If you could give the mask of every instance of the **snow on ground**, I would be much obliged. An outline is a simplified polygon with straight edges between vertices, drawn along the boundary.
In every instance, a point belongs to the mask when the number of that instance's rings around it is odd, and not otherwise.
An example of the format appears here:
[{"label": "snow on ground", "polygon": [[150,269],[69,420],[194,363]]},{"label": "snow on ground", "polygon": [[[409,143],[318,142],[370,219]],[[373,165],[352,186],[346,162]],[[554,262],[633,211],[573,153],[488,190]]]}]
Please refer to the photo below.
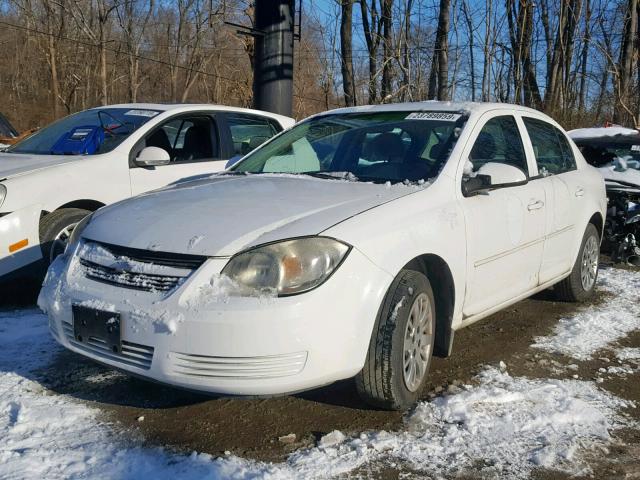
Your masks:
[{"label": "snow on ground", "polygon": [[40,478],[101,478],[107,471],[112,478],[273,478],[324,478],[350,472],[367,463],[384,464],[405,463],[418,470],[436,474],[449,474],[475,466],[480,459],[486,473],[525,478],[535,466],[545,466],[577,473],[584,468],[579,453],[583,449],[606,444],[611,430],[624,422],[616,411],[628,403],[596,388],[594,383],[570,380],[532,380],[510,376],[502,369],[487,368],[477,379],[477,384],[466,386],[461,392],[419,404],[406,420],[406,430],[398,432],[370,432],[347,438],[340,432],[331,432],[320,441],[318,447],[293,453],[283,464],[268,464],[231,457],[217,459],[205,454],[180,455],[161,448],[146,447],[134,438],[126,439],[111,426],[99,421],[99,411],[71,397],[46,391],[38,382],[38,370],[49,365],[59,350],[49,335],[45,316],[34,310],[0,313],[0,479]]},{"label": "snow on ground", "polygon": [[600,270],[598,282],[600,290],[610,293],[610,297],[600,304],[584,309],[579,313],[573,316],[561,319],[551,335],[537,338],[534,347],[550,352],[559,353],[580,360],[588,360],[598,351],[624,337],[632,331],[640,329],[640,276],[637,272],[614,269]]}]

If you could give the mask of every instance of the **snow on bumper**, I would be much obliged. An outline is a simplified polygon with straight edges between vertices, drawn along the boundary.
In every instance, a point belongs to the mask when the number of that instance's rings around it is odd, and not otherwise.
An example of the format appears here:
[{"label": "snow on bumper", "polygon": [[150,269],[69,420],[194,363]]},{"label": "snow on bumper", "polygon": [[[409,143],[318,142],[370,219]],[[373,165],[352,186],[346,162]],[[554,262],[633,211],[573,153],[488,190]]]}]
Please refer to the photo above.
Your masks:
[{"label": "snow on bumper", "polygon": [[42,259],[41,249],[39,243],[39,221],[41,210],[40,205],[33,205],[0,217],[0,277]]},{"label": "snow on bumper", "polygon": [[[66,348],[103,363],[161,382],[186,388],[231,395],[267,395],[287,393],[313,388],[355,375],[363,366],[376,314],[392,278],[376,266],[356,249],[352,249],[346,260],[327,282],[314,290],[300,295],[276,298],[230,297],[210,282],[217,279],[227,259],[210,259],[175,290],[167,295],[135,290],[97,282],[86,278],[76,257],[61,257],[51,266],[38,304],[49,314],[52,335]],[[120,313],[122,352],[115,354],[97,343],[81,343],[74,339],[72,307],[75,303]]]}]

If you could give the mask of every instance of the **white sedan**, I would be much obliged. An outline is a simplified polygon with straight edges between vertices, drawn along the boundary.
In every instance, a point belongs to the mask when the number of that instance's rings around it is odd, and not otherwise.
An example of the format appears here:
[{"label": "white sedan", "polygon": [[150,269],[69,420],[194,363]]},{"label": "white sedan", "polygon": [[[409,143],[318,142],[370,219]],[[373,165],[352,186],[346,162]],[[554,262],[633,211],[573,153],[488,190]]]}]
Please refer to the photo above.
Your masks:
[{"label": "white sedan", "polygon": [[49,315],[52,335],[65,347],[91,359],[154,380],[186,388],[231,395],[273,395],[309,389],[354,376],[363,399],[384,408],[405,408],[418,398],[426,380],[432,355],[450,355],[455,331],[552,285],[559,298],[579,302],[593,293],[598,270],[598,251],[606,205],[604,182],[597,170],[589,166],[558,124],[540,112],[512,105],[424,102],[337,110],[314,116],[258,148],[227,172],[169,187],[100,210],[77,226],[66,252],[51,266],[38,303]]},{"label": "white sedan", "polygon": [[85,216],[103,206],[170,183],[185,177],[222,171],[230,158],[243,155],[279,132],[293,125],[294,119],[265,112],[214,105],[125,104],[94,108],[64,118],[39,131],[0,154],[0,277],[26,273],[44,257],[47,264],[63,250],[71,230]]}]

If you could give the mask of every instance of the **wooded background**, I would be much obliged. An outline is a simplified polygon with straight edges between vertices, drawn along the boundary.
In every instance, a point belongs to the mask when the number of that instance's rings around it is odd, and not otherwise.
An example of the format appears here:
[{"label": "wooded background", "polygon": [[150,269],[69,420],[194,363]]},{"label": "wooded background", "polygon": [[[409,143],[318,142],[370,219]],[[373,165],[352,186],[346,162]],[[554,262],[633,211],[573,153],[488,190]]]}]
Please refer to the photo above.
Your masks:
[{"label": "wooded background", "polygon": [[[568,128],[613,122],[628,126],[640,125],[640,0],[302,0],[300,40],[295,42],[294,67],[294,116],[299,119],[315,112],[346,105],[437,99],[513,102],[544,110]],[[253,38],[228,23],[252,26],[253,2],[246,0],[0,0],[0,109],[21,129],[42,126],[61,116],[90,107],[123,102],[203,102],[251,107]]]}]

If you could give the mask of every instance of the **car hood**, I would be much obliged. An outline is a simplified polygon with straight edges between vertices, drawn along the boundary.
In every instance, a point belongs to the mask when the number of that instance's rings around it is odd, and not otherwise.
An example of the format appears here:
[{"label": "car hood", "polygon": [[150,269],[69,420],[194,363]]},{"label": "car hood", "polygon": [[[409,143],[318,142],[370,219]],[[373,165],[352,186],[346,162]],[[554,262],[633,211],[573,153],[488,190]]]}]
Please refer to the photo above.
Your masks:
[{"label": "car hood", "polygon": [[7,178],[66,163],[77,161],[83,158],[83,156],[73,155],[36,155],[28,154],[0,153],[0,179]]},{"label": "car hood", "polygon": [[317,234],[338,223],[363,211],[403,196],[419,191],[422,187],[402,185],[387,185],[323,179],[301,176],[283,176],[263,174],[248,176],[219,176],[203,180],[187,182],[138,196],[99,210],[84,231],[83,237],[108,243],[142,249],[213,256],[229,256],[252,246],[282,239]]},{"label": "car hood", "polygon": [[628,183],[636,185],[640,188],[640,170],[632,168],[627,169],[622,171],[618,171],[614,165],[608,165],[598,169],[606,180],[618,181],[622,181]]}]

